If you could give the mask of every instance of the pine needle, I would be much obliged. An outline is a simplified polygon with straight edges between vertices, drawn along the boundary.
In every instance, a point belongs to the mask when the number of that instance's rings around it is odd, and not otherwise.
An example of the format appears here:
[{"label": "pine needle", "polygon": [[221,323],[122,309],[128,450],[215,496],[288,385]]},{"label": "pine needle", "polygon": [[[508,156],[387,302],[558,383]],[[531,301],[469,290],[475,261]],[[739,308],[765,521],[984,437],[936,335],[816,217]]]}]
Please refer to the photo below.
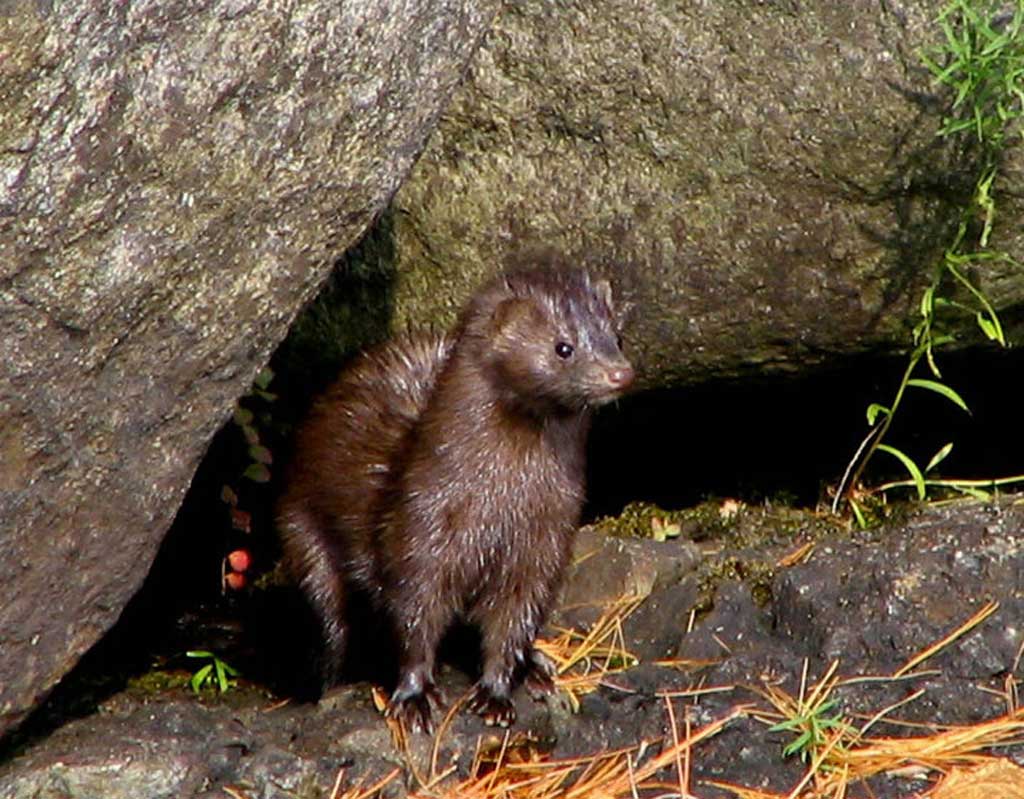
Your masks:
[{"label": "pine needle", "polygon": [[[688,789],[690,749],[719,732],[735,719],[746,716],[750,708],[741,706],[735,708],[723,717],[695,731],[691,730],[688,723],[682,736],[675,721],[674,711],[669,710],[672,729],[672,743],[653,756],[644,759],[655,742],[643,742],[636,746],[583,757],[561,760],[551,760],[544,758],[528,758],[523,762],[510,762],[508,747],[503,748],[492,770],[484,775],[479,762],[475,763],[470,778],[442,790],[435,789],[430,795],[436,799],[627,799],[643,791],[666,787],[654,779],[656,773],[674,765],[677,772],[677,784],[669,787],[683,791],[682,796],[690,796]],[[425,799],[429,795],[417,793],[411,799]]]},{"label": "pine needle", "polygon": [[999,608],[999,602],[990,601],[966,622],[947,636],[911,658],[905,665],[895,672],[894,676],[898,677],[905,674],[944,648],[953,641],[962,636],[984,621]]},{"label": "pine needle", "polygon": [[621,623],[643,602],[644,597],[627,595],[609,604],[588,632],[584,633],[569,629],[557,628],[558,636],[553,639],[538,639],[534,646],[555,663],[556,673],[555,685],[566,694],[574,710],[578,710],[581,696],[594,691],[609,675],[621,672],[637,664],[640,660],[626,649]]}]

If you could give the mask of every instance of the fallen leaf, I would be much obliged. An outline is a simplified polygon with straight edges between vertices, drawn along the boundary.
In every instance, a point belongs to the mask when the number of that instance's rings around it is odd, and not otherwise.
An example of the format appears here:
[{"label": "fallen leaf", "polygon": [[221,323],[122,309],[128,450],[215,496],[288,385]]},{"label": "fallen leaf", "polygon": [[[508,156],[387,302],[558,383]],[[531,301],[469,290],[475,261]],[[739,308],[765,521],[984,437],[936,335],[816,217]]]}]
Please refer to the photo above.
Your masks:
[{"label": "fallen leaf", "polygon": [[952,769],[930,795],[931,799],[1010,799],[1024,799],[1024,770],[1008,759],[998,759],[978,766]]}]

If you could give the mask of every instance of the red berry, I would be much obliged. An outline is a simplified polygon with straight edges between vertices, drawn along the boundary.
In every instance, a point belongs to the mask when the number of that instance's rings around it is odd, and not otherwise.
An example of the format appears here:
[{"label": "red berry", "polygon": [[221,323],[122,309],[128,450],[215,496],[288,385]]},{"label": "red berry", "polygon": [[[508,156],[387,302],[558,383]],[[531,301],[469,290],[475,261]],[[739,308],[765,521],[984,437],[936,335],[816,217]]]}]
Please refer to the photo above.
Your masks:
[{"label": "red berry", "polygon": [[237,572],[228,572],[225,576],[225,581],[228,587],[233,590],[241,590],[245,585],[246,579],[244,574]]},{"label": "red berry", "polygon": [[236,572],[244,572],[248,570],[251,565],[251,556],[247,550],[243,549],[238,549],[233,551],[227,556],[230,567]]}]

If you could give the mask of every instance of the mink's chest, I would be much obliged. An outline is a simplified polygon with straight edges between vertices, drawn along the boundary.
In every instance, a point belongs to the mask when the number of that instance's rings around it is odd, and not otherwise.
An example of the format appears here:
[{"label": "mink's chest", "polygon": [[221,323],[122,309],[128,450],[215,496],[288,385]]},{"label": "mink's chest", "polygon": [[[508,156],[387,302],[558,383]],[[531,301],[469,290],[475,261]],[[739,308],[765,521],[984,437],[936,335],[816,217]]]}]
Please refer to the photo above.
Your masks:
[{"label": "mink's chest", "polygon": [[454,500],[461,495],[465,502],[490,504],[492,511],[514,514],[543,511],[546,506],[571,506],[582,497],[584,440],[570,431],[550,425],[534,426],[505,424],[440,442],[427,454],[432,455],[433,464],[423,464],[412,474],[415,484],[409,486],[414,489],[433,490],[447,494]]}]

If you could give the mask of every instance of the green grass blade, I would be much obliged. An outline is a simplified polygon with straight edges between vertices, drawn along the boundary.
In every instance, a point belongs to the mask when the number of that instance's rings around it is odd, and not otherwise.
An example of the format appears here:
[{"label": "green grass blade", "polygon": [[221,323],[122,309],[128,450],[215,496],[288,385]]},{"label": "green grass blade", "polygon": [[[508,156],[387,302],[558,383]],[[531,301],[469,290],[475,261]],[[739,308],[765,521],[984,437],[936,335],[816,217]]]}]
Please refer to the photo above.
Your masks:
[{"label": "green grass blade", "polygon": [[794,741],[785,747],[783,751],[784,757],[788,757],[794,754],[799,753],[802,760],[806,759],[807,753],[807,748],[812,741],[812,736],[810,732],[805,731]]},{"label": "green grass blade", "polygon": [[889,445],[883,444],[878,444],[877,449],[888,453],[894,456],[904,465],[914,482],[919,499],[924,500],[926,495],[926,490],[923,475],[921,471],[911,458],[901,451]]},{"label": "green grass blade", "polygon": [[879,413],[889,416],[891,415],[891,411],[889,408],[878,403],[871,403],[866,410],[866,415],[869,426],[874,426]]},{"label": "green grass blade", "polygon": [[855,517],[859,528],[863,530],[867,529],[868,525],[866,518],[858,503],[851,498],[849,500],[849,505]]},{"label": "green grass blade", "polygon": [[794,731],[800,728],[802,722],[802,718],[788,718],[769,727],[769,732],[783,732]]},{"label": "green grass blade", "polygon": [[935,392],[948,399],[967,413],[971,413],[966,403],[962,398],[955,390],[944,384],[936,381],[918,378],[913,378],[907,381],[907,385],[914,386]]},{"label": "green grass blade", "polygon": [[225,693],[229,687],[229,682],[223,661],[216,659],[215,662],[217,681],[220,693]]},{"label": "green grass blade", "polygon": [[949,455],[953,448],[953,442],[948,442],[946,445],[939,449],[931,459],[925,469],[925,473],[929,472]]},{"label": "green grass blade", "polygon": [[213,668],[213,664],[208,664],[197,671],[190,680],[190,685],[194,693],[198,694]]},{"label": "green grass blade", "polygon": [[927,318],[934,315],[934,308],[935,292],[936,286],[933,284],[926,289],[923,294],[920,305],[920,315]]},{"label": "green grass blade", "polygon": [[998,324],[998,320],[991,321],[984,316],[982,312],[978,312],[976,317],[977,323],[979,327],[990,341],[1002,341],[1002,332]]},{"label": "green grass blade", "polygon": [[967,257],[951,257],[952,253],[947,253],[946,260],[946,267],[952,276],[971,293],[983,308],[977,315],[978,323],[981,328],[990,339],[996,341],[1006,347],[1005,338],[996,311],[987,298],[964,277],[956,267],[960,263],[968,261]]},{"label": "green grass blade", "polygon": [[958,491],[973,498],[985,501],[991,500],[992,496],[990,492],[971,486],[955,485],[951,486]]}]

